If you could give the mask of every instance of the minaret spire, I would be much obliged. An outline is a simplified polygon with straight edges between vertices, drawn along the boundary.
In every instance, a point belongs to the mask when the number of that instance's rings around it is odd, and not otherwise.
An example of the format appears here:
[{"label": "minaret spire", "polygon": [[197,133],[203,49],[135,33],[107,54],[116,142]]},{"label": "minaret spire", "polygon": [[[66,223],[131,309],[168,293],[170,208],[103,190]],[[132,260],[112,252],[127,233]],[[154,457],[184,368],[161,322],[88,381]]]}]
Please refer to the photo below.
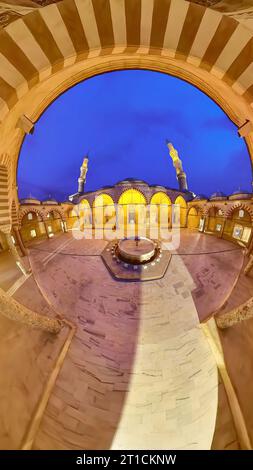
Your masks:
[{"label": "minaret spire", "polygon": [[166,140],[166,144],[169,150],[169,153],[172,159],[174,168],[175,168],[178,182],[179,184],[179,188],[181,191],[188,190],[187,180],[185,172],[183,170],[182,162],[179,157],[177,150],[174,148],[173,144]]},{"label": "minaret spire", "polygon": [[79,194],[83,194],[84,190],[84,188],[86,181],[86,177],[88,169],[88,157],[86,156],[83,161],[82,165],[80,168],[80,175],[78,179],[78,192]]}]

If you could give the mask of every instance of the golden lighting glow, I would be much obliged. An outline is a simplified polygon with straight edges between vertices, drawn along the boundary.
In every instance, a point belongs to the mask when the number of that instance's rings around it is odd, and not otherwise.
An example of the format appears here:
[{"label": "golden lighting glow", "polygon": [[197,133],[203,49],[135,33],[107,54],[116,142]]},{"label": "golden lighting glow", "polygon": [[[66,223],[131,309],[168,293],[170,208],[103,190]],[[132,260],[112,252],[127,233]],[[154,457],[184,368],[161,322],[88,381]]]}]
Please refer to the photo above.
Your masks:
[{"label": "golden lighting glow", "polygon": [[104,207],[109,205],[113,205],[114,207],[114,202],[111,196],[107,194],[103,193],[103,194],[98,195],[95,199],[93,203],[93,208]]},{"label": "golden lighting glow", "polygon": [[146,204],[147,202],[145,197],[139,190],[135,189],[129,189],[122,193],[117,204],[124,209],[121,215],[120,213],[120,218],[119,222],[124,225],[125,228],[132,227],[133,231],[134,236],[137,226],[140,231],[142,226],[144,226],[146,217]]},{"label": "golden lighting glow", "polygon": [[86,169],[88,166],[88,158],[86,158],[88,157],[84,158],[82,165],[83,166],[81,167]]},{"label": "golden lighting glow", "polygon": [[180,195],[176,198],[175,203],[175,205],[179,205],[180,207],[180,225],[181,227],[185,227],[186,226],[187,208],[187,204],[184,198]]},{"label": "golden lighting glow", "polygon": [[162,192],[158,192],[154,194],[151,199],[151,206],[152,204],[161,205],[171,205],[171,201],[169,197],[166,193]]},{"label": "golden lighting glow", "polygon": [[101,228],[103,228],[105,223],[112,222],[112,224],[115,224],[115,209],[114,202],[111,196],[107,194],[103,193],[96,197],[93,203],[93,220],[96,226],[101,226]]},{"label": "golden lighting glow", "polygon": [[139,190],[135,189],[129,189],[122,193],[122,194],[119,199],[118,204],[122,205],[143,204],[145,205],[146,203],[146,199],[142,193]]},{"label": "golden lighting glow", "polygon": [[182,166],[182,162],[180,159],[177,151],[171,143],[168,143],[169,152],[173,162],[173,166],[174,166],[176,170],[176,174],[179,175],[183,170]]},{"label": "golden lighting glow", "polygon": [[150,225],[152,226],[155,224],[159,224],[157,225],[161,226],[169,227],[171,224],[171,201],[169,197],[166,193],[162,192],[157,192],[152,196],[150,204]]},{"label": "golden lighting glow", "polygon": [[86,209],[87,207],[90,208],[90,205],[87,199],[83,199],[80,201],[80,205],[82,209]]},{"label": "golden lighting glow", "polygon": [[195,207],[193,207],[189,210],[188,215],[187,224],[188,228],[192,229],[196,229],[199,227],[200,219],[200,215]]}]

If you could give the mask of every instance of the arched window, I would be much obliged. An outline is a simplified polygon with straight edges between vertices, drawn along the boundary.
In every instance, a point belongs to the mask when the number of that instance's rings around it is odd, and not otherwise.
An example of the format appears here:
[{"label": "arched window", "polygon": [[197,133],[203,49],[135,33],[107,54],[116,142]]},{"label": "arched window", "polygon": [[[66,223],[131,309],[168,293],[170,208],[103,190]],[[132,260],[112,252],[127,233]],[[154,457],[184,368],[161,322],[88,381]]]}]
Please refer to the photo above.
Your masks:
[{"label": "arched window", "polygon": [[41,215],[36,212],[32,210],[31,209],[28,213],[23,215],[21,222],[21,228],[20,230],[22,239],[24,243],[28,243],[32,240],[36,238],[45,237],[46,233],[43,221]]}]

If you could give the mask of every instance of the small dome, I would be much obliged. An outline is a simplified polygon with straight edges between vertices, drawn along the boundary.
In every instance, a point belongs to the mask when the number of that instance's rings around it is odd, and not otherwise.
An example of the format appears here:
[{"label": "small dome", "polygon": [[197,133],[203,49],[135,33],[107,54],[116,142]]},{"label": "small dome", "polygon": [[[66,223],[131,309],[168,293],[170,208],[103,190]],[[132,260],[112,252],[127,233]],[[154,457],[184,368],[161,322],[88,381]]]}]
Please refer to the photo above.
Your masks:
[{"label": "small dome", "polygon": [[157,184],[153,184],[149,186],[151,186],[151,187],[156,189],[159,190],[166,191],[167,188],[164,186]]},{"label": "small dome", "polygon": [[228,198],[231,199],[251,199],[253,197],[253,193],[250,192],[246,190],[237,189],[239,190],[234,191],[230,197]]},{"label": "small dome", "polygon": [[31,197],[26,198],[22,199],[20,199],[20,203],[22,206],[22,204],[39,205],[42,203],[37,199],[31,196]]},{"label": "small dome", "polygon": [[213,193],[210,198],[210,200],[221,199],[227,199],[227,197],[223,192],[219,191],[218,191],[214,193]]},{"label": "small dome", "polygon": [[138,179],[134,178],[128,178],[126,179],[125,179],[116,183],[117,185],[124,184],[132,183],[133,184],[143,184],[148,185],[148,183],[143,180]]},{"label": "small dome", "polygon": [[42,201],[42,204],[45,205],[56,205],[60,204],[53,198],[52,198]]}]

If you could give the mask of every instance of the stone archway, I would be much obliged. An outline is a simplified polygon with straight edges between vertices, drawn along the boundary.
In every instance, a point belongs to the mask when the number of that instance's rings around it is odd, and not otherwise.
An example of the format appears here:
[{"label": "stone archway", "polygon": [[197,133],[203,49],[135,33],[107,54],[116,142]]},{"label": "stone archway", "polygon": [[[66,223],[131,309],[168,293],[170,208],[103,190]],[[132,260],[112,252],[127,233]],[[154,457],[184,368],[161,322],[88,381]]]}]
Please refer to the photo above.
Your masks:
[{"label": "stone archway", "polygon": [[197,229],[199,226],[201,214],[197,207],[196,206],[192,206],[188,211],[187,216],[187,227],[191,229]]},{"label": "stone archway", "polygon": [[[103,0],[65,0],[54,5],[50,5],[27,15],[18,21],[18,28],[15,21],[0,32],[0,50],[4,58],[1,68],[3,78],[0,84],[0,145],[3,152],[8,152],[12,166],[9,184],[16,187],[16,169],[20,147],[24,134],[23,125],[19,118],[25,114],[33,123],[37,120],[46,107],[65,90],[84,79],[108,71],[131,68],[138,68],[155,70],[176,76],[188,81],[198,87],[220,105],[237,126],[241,126],[247,120],[253,120],[253,111],[251,106],[253,99],[252,85],[253,81],[250,71],[252,33],[233,19],[199,5],[181,0],[170,2],[159,0],[144,2],[140,0],[128,0],[127,2],[109,1],[105,9]],[[245,138],[252,155],[252,135]],[[236,50],[232,47],[236,37],[237,44]],[[250,49],[246,59],[244,51]],[[227,30],[226,38],[222,33]]]},{"label": "stone archway", "polygon": [[65,231],[65,227],[63,223],[63,215],[60,210],[55,209],[51,207],[44,215],[44,222],[47,234],[49,238],[53,237],[55,234],[60,233]]},{"label": "stone archway", "polygon": [[244,244],[248,247],[252,239],[252,232],[253,218],[252,209],[246,204],[236,204],[228,209],[226,216],[226,220],[224,230],[224,237]]},{"label": "stone archway", "polygon": [[[187,219],[187,204],[184,198],[180,195],[176,198],[174,205],[175,203],[175,208],[178,206],[180,210],[179,213],[180,226],[181,228],[186,227]],[[177,215],[175,212],[175,216],[177,217]]]},{"label": "stone archway", "polygon": [[223,231],[225,216],[224,210],[218,205],[211,205],[213,206],[209,207],[206,213],[207,220],[205,228],[206,233],[207,232],[216,233],[217,235],[221,235]]},{"label": "stone archway", "polygon": [[[1,70],[0,91],[0,146],[3,152],[8,152],[10,157],[9,194],[16,185],[16,171],[20,147],[25,134],[20,118],[25,114],[34,123],[50,103],[68,88],[82,80],[103,72],[129,68],[141,68],[155,70],[173,75],[188,81],[198,87],[219,104],[237,126],[243,125],[246,120],[253,120],[252,102],[253,98],[253,80],[251,72],[252,53],[244,53],[252,40],[252,33],[230,18],[212,12],[208,9],[182,0],[175,0],[168,2],[161,0],[148,1],[134,0],[123,1],[113,0],[106,2],[102,0],[64,0],[58,5],[50,5],[19,20],[18,27],[15,21],[0,33]],[[252,156],[252,136],[245,138]],[[0,165],[4,159],[0,157]],[[235,41],[238,47],[233,47]]]},{"label": "stone archway", "polygon": [[171,200],[169,196],[164,192],[160,191],[153,194],[153,195],[150,201],[150,227],[153,223],[158,224],[158,228],[166,228],[171,227]]},{"label": "stone archway", "polygon": [[146,225],[146,206],[147,202],[146,198],[142,192],[138,189],[130,188],[123,191],[118,200],[118,211],[120,211],[120,220],[119,222],[121,226],[124,226],[124,233],[129,236],[135,236],[140,235],[145,233]]},{"label": "stone archway", "polygon": [[45,228],[44,220],[43,216],[41,212],[32,208],[28,208],[24,210],[19,214],[19,222],[21,239],[24,245],[29,244],[34,241],[45,238],[47,235],[46,226]]},{"label": "stone archway", "polygon": [[101,193],[94,198],[93,205],[93,223],[96,229],[103,231],[106,224],[115,224],[115,207],[113,199],[109,194],[105,193]]},{"label": "stone archway", "polygon": [[92,226],[92,213],[89,201],[85,198],[83,199],[82,199],[78,205],[79,212],[80,226],[83,226],[83,228]]}]

